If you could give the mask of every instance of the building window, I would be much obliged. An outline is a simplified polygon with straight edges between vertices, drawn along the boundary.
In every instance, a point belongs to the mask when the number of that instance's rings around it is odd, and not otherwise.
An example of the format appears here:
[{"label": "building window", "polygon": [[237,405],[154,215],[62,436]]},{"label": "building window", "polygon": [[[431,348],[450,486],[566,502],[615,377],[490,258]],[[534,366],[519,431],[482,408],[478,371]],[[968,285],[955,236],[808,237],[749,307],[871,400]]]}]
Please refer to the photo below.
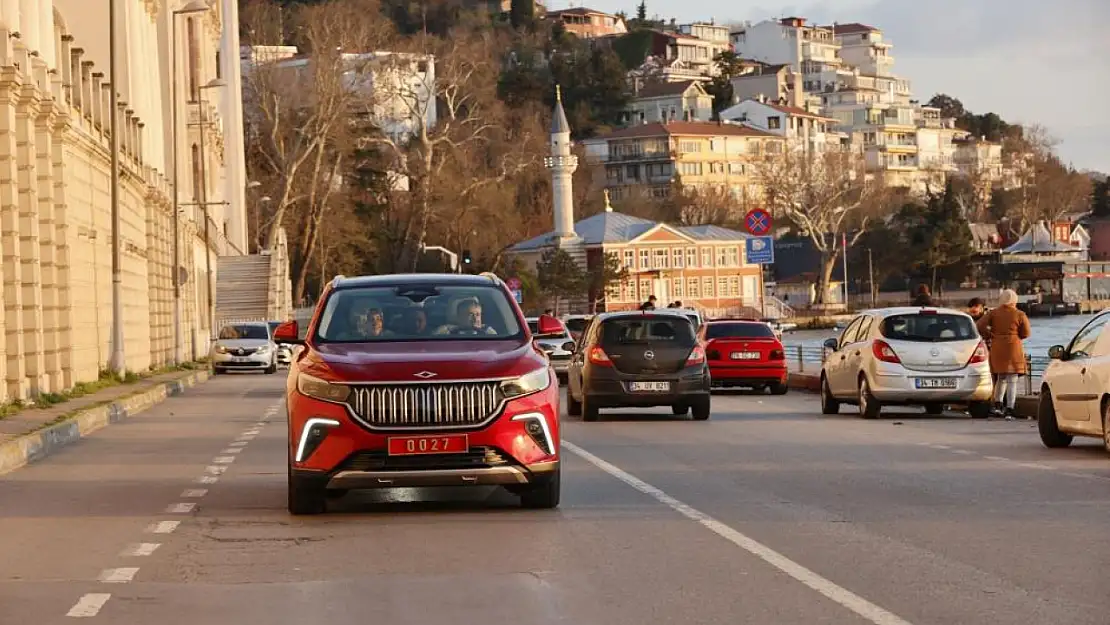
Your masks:
[{"label": "building window", "polygon": [[196,101],[199,88],[199,59],[196,23],[196,18],[189,17],[186,23],[186,37],[188,72],[189,101]]},{"label": "building window", "polygon": [[631,271],[635,269],[635,257],[634,250],[627,249],[622,251],[623,265],[627,270]]},{"label": "building window", "polygon": [[640,249],[638,254],[639,258],[639,270],[645,270],[650,268],[649,261],[650,255],[649,250],[645,249]]},{"label": "building window", "polygon": [[707,298],[711,298],[715,296],[714,293],[714,286],[713,279],[709,277],[702,278],[702,284],[703,296]]},{"label": "building window", "polygon": [[684,291],[683,287],[684,279],[680,277],[676,277],[674,280],[673,294],[677,300],[678,299],[684,297]]},{"label": "building window", "polygon": [[726,267],[730,265],[728,265],[727,248],[716,248],[717,254],[717,267]]},{"label": "building window", "polygon": [[778,116],[768,116],[768,129],[781,129],[781,118]]},{"label": "building window", "polygon": [[653,250],[653,260],[652,269],[668,269],[670,264],[670,250],[665,248],[663,249],[657,249]]},{"label": "building window", "polygon": [[697,247],[690,247],[686,249],[686,266],[690,268],[697,267]]},{"label": "building window", "polygon": [[639,284],[639,300],[642,301],[646,300],[652,293],[651,280],[641,280]]},{"label": "building window", "polygon": [[623,292],[622,296],[624,301],[637,301],[636,285],[636,281],[633,277],[625,281],[623,285]]},{"label": "building window", "polygon": [[695,278],[690,278],[686,284],[688,291],[686,296],[692,299],[696,299],[700,297],[699,279]]},{"label": "building window", "polygon": [[617,302],[615,301],[620,301],[621,293],[620,285],[611,283],[606,287],[606,291],[605,295],[607,300]]},{"label": "building window", "polygon": [[706,247],[701,250],[701,267],[708,268],[713,266],[712,261],[712,248]]},{"label": "building window", "polygon": [[724,277],[719,277],[717,280],[717,297],[729,297],[728,284],[728,278]]},{"label": "building window", "polygon": [[684,254],[682,248],[675,248],[672,250],[673,262],[673,266],[680,269],[685,267],[684,260]]},{"label": "building window", "polygon": [[732,276],[728,278],[728,291],[730,297],[740,297],[740,281],[738,276]]},{"label": "building window", "polygon": [[734,247],[726,248],[727,256],[727,266],[732,267],[736,267],[740,266],[738,248]]}]

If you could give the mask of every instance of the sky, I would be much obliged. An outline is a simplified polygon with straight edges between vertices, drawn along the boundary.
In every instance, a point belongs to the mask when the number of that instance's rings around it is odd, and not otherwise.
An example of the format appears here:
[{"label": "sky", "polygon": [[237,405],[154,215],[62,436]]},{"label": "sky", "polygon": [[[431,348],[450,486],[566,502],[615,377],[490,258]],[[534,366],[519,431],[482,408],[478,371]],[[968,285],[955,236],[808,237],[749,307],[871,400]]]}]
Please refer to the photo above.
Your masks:
[{"label": "sky", "polygon": [[[912,81],[915,99],[925,102],[938,92],[959,98],[972,113],[995,112],[1009,122],[1043,125],[1058,142],[1057,150],[1063,160],[1076,168],[1110,173],[1110,0],[928,0],[796,0],[785,2],[770,0],[647,0],[648,15],[682,22],[713,20],[720,25],[798,15],[820,24],[860,22],[883,30],[884,39],[893,44],[894,72]],[[574,0],[574,5],[633,15],[640,0]],[[571,6],[568,0],[550,0],[549,10]]]}]

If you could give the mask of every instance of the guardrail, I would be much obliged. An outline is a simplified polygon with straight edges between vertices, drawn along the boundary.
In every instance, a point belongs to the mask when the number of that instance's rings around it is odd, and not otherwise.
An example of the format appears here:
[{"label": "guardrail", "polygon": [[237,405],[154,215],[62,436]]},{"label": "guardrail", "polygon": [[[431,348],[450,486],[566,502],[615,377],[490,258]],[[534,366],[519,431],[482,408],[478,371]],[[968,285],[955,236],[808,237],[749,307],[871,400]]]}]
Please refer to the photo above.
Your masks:
[{"label": "guardrail", "polygon": [[[819,374],[827,357],[832,352],[822,347],[793,345],[784,347],[789,370],[796,373]],[[1034,390],[1039,390],[1040,380],[1052,359],[1045,357],[1036,357],[1026,354],[1026,364],[1029,375],[1024,376],[1026,394],[1030,395],[1034,394]]]}]

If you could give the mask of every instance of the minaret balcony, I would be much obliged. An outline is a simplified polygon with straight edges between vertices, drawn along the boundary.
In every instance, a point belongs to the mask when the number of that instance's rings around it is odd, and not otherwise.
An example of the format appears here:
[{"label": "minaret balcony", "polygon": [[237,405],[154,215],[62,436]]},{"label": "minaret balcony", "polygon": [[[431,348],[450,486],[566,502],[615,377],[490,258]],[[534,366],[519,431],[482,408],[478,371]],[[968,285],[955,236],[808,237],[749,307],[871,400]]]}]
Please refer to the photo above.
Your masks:
[{"label": "minaret balcony", "polygon": [[553,156],[545,157],[544,160],[545,167],[552,169],[569,167],[573,168],[578,166],[578,157],[573,155],[569,156]]}]

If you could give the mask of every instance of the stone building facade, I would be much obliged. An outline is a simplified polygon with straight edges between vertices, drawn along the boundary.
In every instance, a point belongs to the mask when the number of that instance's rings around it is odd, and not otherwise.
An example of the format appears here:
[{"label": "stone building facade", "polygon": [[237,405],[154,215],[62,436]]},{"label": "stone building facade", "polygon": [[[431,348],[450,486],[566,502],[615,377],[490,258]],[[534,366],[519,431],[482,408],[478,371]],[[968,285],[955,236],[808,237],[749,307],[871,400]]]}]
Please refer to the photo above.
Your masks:
[{"label": "stone building facade", "polygon": [[[0,0],[0,249],[3,271],[0,373],[0,402],[24,399],[96,379],[109,362],[112,315],[111,124],[107,2],[69,0]],[[126,369],[136,371],[168,365],[175,360],[172,177],[169,41],[173,22],[180,29],[178,63],[187,68],[193,59],[204,59],[212,77],[232,68],[227,83],[238,84],[238,57],[220,52],[230,43],[224,29],[238,30],[233,0],[213,5],[192,28],[171,15],[185,0],[118,0],[118,10],[120,173],[121,253]],[[214,278],[217,255],[240,253],[246,238],[241,173],[233,173],[235,150],[242,152],[241,141],[225,140],[226,133],[242,123],[218,117],[221,110],[241,119],[238,107],[219,99],[204,116],[210,141],[201,155],[189,147],[199,130],[189,127],[188,106],[179,108],[180,223],[181,333],[185,359],[203,354],[207,350],[206,281]],[[213,274],[206,273],[203,210],[197,208],[200,197],[209,200],[209,252]],[[178,71],[180,84],[204,77]],[[196,164],[204,158],[209,166],[188,167],[190,151]],[[190,99],[187,89],[177,89],[184,102]]]}]

